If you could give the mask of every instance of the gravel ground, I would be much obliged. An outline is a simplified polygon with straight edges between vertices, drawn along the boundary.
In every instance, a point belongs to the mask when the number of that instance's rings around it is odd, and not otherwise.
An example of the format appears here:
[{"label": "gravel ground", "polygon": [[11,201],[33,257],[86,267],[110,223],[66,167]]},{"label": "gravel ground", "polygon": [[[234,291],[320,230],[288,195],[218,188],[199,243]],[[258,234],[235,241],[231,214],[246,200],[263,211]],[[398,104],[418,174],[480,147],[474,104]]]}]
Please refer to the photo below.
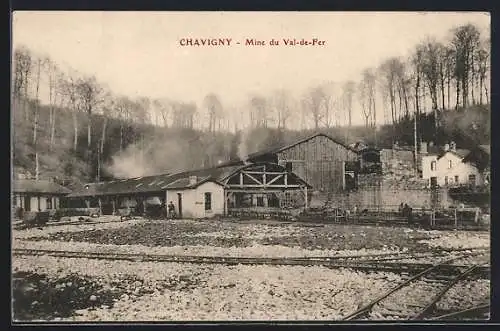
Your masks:
[{"label": "gravel ground", "polygon": [[39,249],[91,252],[116,253],[179,255],[216,256],[247,257],[321,257],[350,256],[362,254],[379,254],[405,252],[387,249],[376,250],[372,249],[350,250],[318,250],[320,249],[309,250],[298,247],[289,247],[277,245],[254,245],[246,247],[217,247],[204,245],[190,246],[152,247],[141,245],[122,245],[100,244],[81,242],[64,242],[44,240],[38,241],[17,240],[13,242],[12,248]]},{"label": "gravel ground", "polygon": [[[404,280],[399,275],[388,273],[364,273],[313,266],[236,266],[114,261],[60,258],[45,256],[14,256],[13,261],[14,291],[16,317],[23,320],[99,321],[154,320],[291,320],[340,319]],[[21,248],[128,253],[217,256],[273,257],[348,256],[354,255],[405,252],[427,252],[441,249],[489,247],[489,232],[440,231],[355,225],[330,225],[307,227],[296,224],[243,224],[212,221],[148,221],[141,219],[119,222],[118,218],[108,217],[98,224],[73,224],[13,231],[12,248]],[[489,280],[465,281],[448,293],[439,309],[466,308],[489,299]],[[404,301],[393,303],[392,309],[404,313],[410,311],[420,298],[428,297],[431,290],[422,283],[409,288]],[[370,319],[398,319],[398,314],[376,309]],[[462,260],[457,264],[488,262],[489,252],[482,257]],[[435,257],[426,262],[438,262]]]},{"label": "gravel ground", "polygon": [[[305,319],[309,320],[322,319],[331,320],[341,318],[391,287],[394,281],[401,281],[400,276],[388,273],[363,274],[345,270],[333,270],[321,267],[253,266],[224,266],[214,265],[206,266],[170,263],[134,263],[77,259],[64,259],[49,257],[24,257],[13,260],[14,272],[28,272],[49,276],[55,279],[63,279],[69,275],[76,274],[94,279],[94,288],[102,288],[101,292],[96,291],[94,295],[99,304],[91,305],[85,308],[78,307],[71,317],[63,316],[56,319],[72,321],[177,320],[219,320]],[[127,292],[127,286],[116,287],[118,283],[132,283],[137,289]],[[46,302],[45,298],[33,297],[33,301]],[[102,308],[100,300],[104,300],[106,304]]]},{"label": "gravel ground", "polygon": [[164,222],[130,221],[126,224],[120,223],[109,223],[98,226],[86,225],[74,226],[70,231],[51,229],[45,232],[32,230],[17,237],[34,240],[72,241],[119,245],[141,245],[153,247],[192,246],[237,247],[248,247],[258,245],[297,247],[310,250],[338,250],[381,249],[401,250],[405,248],[414,251],[425,251],[431,247],[438,248],[442,242],[448,246],[472,247],[489,244],[489,234],[464,233],[456,232],[462,237],[457,237],[454,242],[443,241],[443,237],[456,235],[454,231],[424,231],[399,227],[395,228],[354,225],[327,225],[319,227],[301,227],[294,225],[280,225],[274,226],[255,224],[244,224],[216,222],[211,221],[205,222],[182,221]]},{"label": "gravel ground", "polygon": [[[460,281],[457,285],[450,289],[436,305],[439,310],[443,312],[443,314],[454,311],[467,309],[490,302],[490,280],[478,279],[480,280],[468,280]],[[471,292],[474,295],[463,295]]]}]

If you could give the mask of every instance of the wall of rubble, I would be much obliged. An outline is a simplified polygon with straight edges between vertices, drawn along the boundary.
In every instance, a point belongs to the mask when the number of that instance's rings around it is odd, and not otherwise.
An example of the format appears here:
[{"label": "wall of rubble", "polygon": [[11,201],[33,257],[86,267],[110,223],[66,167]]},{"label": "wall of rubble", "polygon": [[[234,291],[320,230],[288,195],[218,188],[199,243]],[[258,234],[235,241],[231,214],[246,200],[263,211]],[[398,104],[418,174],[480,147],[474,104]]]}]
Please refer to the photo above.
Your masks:
[{"label": "wall of rubble", "polygon": [[447,190],[443,189],[437,190],[431,190],[425,181],[415,176],[405,175],[398,176],[369,174],[358,176],[358,189],[349,193],[337,194],[331,195],[327,204],[331,207],[347,208],[351,209],[356,205],[359,209],[370,208],[376,208],[397,210],[401,203],[406,203],[414,208],[446,208],[455,203],[449,196]]},{"label": "wall of rubble", "polygon": [[414,175],[414,170],[415,166],[414,161],[413,151],[404,150],[386,149],[382,149],[380,152],[380,158],[382,165],[382,173],[391,176],[410,176]]}]

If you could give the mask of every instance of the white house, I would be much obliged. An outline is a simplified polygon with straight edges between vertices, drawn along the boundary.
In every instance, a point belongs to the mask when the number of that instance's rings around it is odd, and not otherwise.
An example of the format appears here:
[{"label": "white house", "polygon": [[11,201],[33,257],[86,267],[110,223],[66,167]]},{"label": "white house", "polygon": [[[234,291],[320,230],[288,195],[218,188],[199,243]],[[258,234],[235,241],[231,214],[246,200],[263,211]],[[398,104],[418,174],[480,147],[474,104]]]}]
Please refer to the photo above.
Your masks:
[{"label": "white house", "polygon": [[472,162],[463,159],[471,152],[464,149],[457,149],[455,145],[452,142],[450,145],[446,145],[443,152],[439,154],[430,154],[422,156],[422,178],[429,180],[430,187],[438,185],[441,186],[468,185],[483,185],[483,180],[481,172]]},{"label": "white house", "polygon": [[182,178],[167,185],[166,190],[166,199],[167,203],[173,202],[176,211],[180,218],[210,218],[219,215],[223,215],[225,210],[224,199],[224,184],[218,182],[209,178],[199,179],[195,176],[191,176],[188,178]]}]

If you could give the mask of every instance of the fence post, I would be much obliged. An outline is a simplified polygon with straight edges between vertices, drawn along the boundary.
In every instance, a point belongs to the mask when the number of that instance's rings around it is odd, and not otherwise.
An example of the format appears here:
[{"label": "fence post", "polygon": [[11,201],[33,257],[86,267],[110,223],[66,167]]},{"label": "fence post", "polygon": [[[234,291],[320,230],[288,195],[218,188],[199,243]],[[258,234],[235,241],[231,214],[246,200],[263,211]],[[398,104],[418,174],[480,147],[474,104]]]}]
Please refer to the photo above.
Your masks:
[{"label": "fence post", "polygon": [[459,228],[458,227],[457,211],[457,208],[455,208],[454,211],[454,219],[455,229]]}]

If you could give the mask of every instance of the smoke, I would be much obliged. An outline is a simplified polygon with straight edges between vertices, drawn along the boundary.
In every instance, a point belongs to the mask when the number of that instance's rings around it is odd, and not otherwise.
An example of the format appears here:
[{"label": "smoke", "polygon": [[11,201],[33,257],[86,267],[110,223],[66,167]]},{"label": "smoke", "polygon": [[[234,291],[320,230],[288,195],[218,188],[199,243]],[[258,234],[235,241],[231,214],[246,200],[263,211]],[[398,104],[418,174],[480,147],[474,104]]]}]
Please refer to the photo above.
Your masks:
[{"label": "smoke", "polygon": [[196,153],[200,153],[198,146],[182,139],[163,137],[155,137],[147,143],[137,143],[129,145],[123,151],[118,153],[113,156],[110,163],[106,166],[106,170],[115,178],[131,178],[168,173],[190,169],[197,166],[199,162],[196,157]]},{"label": "smoke", "polygon": [[240,144],[239,142],[237,153],[238,157],[246,164],[248,163],[248,158],[249,154],[268,148],[267,144],[269,140],[270,136],[270,129],[266,128],[255,128],[253,129],[249,128],[245,128],[241,133]]},{"label": "smoke", "polygon": [[108,172],[109,172],[116,178],[128,178],[145,176],[153,172],[153,169],[151,167],[151,163],[146,162],[146,158],[143,153],[141,149],[138,145],[134,144],[129,146],[124,150],[116,155],[113,156],[111,163],[107,168]]},{"label": "smoke", "polygon": [[246,165],[247,163],[249,151],[248,153],[248,142],[249,136],[251,132],[251,129],[247,128],[246,128],[241,132],[240,141],[240,142],[237,149],[237,154],[241,161],[243,161]]}]

